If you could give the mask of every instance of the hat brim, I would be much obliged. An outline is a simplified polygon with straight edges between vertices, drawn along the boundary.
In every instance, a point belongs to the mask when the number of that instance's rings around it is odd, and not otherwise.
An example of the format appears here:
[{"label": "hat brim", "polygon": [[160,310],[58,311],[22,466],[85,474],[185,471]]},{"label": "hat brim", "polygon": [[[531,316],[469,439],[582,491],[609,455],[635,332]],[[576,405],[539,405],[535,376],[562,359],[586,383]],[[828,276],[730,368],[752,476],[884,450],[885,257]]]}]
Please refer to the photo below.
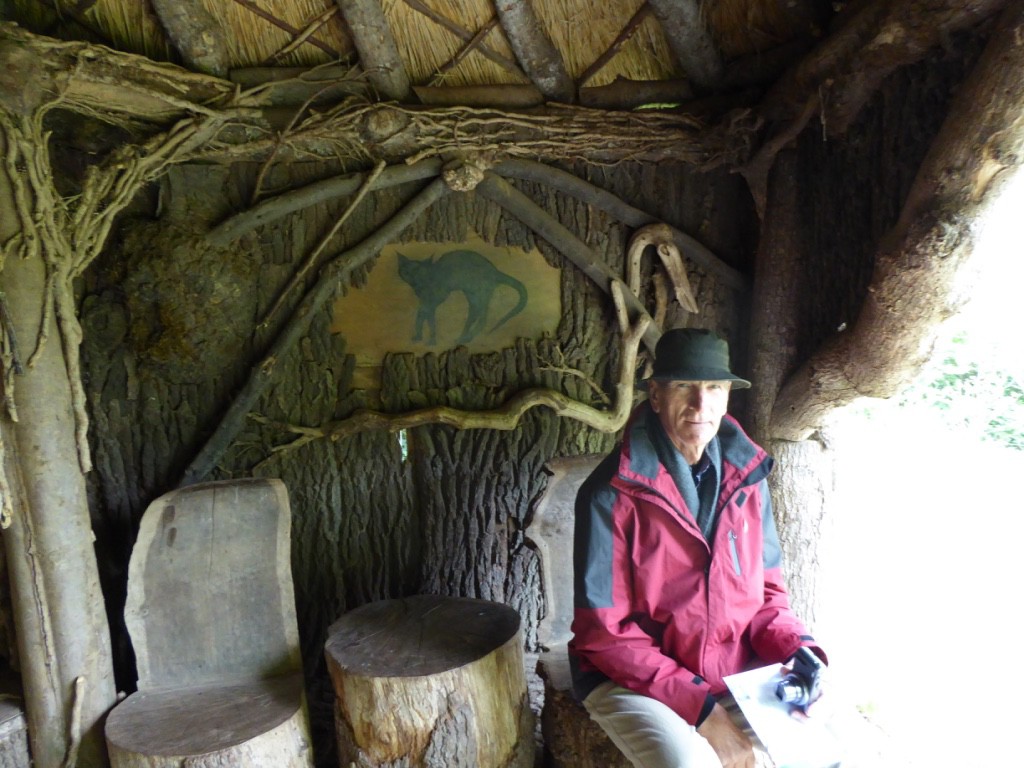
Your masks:
[{"label": "hat brim", "polygon": [[751,388],[751,382],[734,375],[730,372],[717,369],[691,369],[683,371],[671,371],[658,373],[646,378],[641,382],[654,381],[729,381],[734,389],[744,389]]}]

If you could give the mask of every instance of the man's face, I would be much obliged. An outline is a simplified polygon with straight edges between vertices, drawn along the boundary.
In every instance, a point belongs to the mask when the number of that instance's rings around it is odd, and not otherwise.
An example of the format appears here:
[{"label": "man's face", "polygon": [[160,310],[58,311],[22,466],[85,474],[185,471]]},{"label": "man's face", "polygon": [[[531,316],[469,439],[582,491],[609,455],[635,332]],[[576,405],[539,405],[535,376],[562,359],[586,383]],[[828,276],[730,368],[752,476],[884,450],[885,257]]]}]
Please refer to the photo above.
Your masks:
[{"label": "man's face", "polygon": [[649,400],[667,435],[689,464],[695,464],[700,458],[705,448],[717,433],[723,416],[726,412],[731,385],[729,381],[677,381],[649,381]]}]

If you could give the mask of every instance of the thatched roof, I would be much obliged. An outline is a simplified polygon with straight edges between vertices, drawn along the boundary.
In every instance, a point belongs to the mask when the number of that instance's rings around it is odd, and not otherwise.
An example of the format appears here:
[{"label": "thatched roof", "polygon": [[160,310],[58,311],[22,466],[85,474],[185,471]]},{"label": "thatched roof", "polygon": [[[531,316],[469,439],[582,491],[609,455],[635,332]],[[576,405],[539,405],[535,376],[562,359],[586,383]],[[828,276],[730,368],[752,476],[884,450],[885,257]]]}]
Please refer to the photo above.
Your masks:
[{"label": "thatched roof", "polygon": [[[223,76],[259,67],[311,67],[335,63],[364,68],[380,96],[410,103],[423,99],[423,87],[532,86],[549,101],[579,101],[581,88],[605,86],[618,80],[672,82],[680,96],[717,91],[729,78],[730,68],[740,66],[750,57],[764,57],[783,46],[802,48],[821,33],[836,4],[821,0],[720,0],[708,3],[697,0],[535,0],[531,3],[482,0],[159,0],[150,2],[38,0],[11,0],[6,16],[32,31],[59,38],[82,39]],[[478,105],[488,101],[477,92],[470,98]]]}]

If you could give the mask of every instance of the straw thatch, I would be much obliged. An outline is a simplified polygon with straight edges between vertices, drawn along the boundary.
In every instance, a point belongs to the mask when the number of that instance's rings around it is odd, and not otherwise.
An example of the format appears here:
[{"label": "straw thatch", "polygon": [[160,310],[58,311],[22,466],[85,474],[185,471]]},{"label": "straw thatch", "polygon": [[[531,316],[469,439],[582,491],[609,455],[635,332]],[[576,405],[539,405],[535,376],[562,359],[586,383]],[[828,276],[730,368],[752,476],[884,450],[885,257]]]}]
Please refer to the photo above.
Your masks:
[{"label": "straw thatch", "polygon": [[[505,33],[497,22],[492,0],[379,0],[407,73],[414,86],[524,85],[530,82],[518,63]],[[588,86],[602,86],[621,78],[643,81],[685,78],[658,23],[644,0],[533,0],[533,10],[569,75],[577,83],[586,74]],[[265,66],[309,67],[338,61],[355,62],[359,57],[336,0],[193,0],[208,11],[214,23],[213,33],[222,36],[231,69]],[[9,16],[36,33],[92,40],[122,51],[138,53],[158,61],[182,61],[150,3],[101,0],[87,4],[56,0],[11,0]],[[808,32],[811,13],[802,9],[823,4],[812,0],[783,5],[773,0],[721,0],[701,4],[708,30],[726,61],[764,50]],[[600,68],[591,69],[603,57]]]}]

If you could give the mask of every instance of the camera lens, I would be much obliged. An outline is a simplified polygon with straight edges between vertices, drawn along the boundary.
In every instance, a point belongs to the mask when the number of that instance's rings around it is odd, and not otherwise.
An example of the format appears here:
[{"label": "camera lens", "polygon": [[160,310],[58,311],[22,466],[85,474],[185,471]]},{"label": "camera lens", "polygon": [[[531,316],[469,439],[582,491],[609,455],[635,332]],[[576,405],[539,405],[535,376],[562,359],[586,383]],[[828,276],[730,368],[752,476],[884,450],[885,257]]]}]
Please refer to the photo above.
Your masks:
[{"label": "camera lens", "polygon": [[776,690],[776,695],[782,702],[799,706],[803,706],[806,702],[807,694],[807,690],[801,682],[791,676],[787,676],[778,683]]}]

